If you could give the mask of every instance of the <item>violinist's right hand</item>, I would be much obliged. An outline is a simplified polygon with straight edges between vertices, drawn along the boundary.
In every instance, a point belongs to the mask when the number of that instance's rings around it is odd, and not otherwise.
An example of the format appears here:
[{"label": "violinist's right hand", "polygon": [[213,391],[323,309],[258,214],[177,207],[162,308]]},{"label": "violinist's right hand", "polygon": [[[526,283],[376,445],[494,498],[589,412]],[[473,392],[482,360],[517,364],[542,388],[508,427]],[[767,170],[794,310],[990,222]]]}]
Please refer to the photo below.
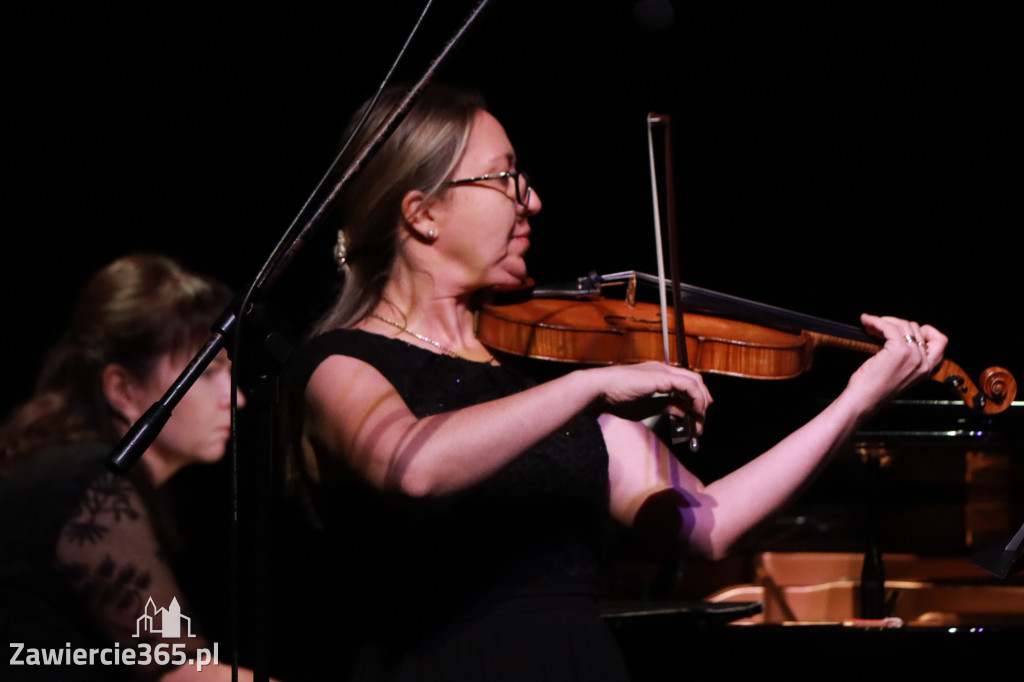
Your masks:
[{"label": "violinist's right hand", "polygon": [[665,412],[677,416],[690,416],[697,436],[702,432],[707,410],[713,400],[700,374],[687,369],[652,361],[643,363],[616,365],[584,371],[598,382],[597,388],[603,411],[635,421]]}]

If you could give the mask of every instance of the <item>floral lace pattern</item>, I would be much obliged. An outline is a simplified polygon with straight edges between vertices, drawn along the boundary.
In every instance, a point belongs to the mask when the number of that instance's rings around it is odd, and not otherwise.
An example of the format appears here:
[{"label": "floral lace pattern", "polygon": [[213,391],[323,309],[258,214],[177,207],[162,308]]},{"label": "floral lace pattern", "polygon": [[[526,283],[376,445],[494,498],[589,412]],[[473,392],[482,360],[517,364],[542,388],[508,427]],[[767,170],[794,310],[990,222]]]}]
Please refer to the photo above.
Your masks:
[{"label": "floral lace pattern", "polygon": [[190,654],[207,645],[206,640],[194,634],[197,627],[193,625],[175,638],[156,635],[145,627],[142,621],[148,614],[147,606],[151,600],[157,608],[186,603],[157,536],[151,515],[136,487],[128,480],[107,472],[94,479],[84,491],[75,509],[66,522],[57,543],[56,568],[103,636],[125,648],[136,647],[143,643],[177,645]]}]

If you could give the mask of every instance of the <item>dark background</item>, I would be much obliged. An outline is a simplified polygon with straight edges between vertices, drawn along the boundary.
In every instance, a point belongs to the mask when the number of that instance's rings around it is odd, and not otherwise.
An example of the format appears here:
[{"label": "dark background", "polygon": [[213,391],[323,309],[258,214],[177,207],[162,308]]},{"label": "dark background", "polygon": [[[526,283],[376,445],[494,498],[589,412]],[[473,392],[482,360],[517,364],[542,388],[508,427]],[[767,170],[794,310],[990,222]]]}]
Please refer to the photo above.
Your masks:
[{"label": "dark background", "polygon": [[[934,324],[950,336],[949,356],[973,377],[992,364],[1020,370],[1017,255],[1022,169],[1022,7],[1011,0],[847,2],[723,0],[696,2],[605,0],[492,1],[435,77],[480,88],[506,127],[545,204],[535,223],[529,263],[537,281],[566,280],[590,271],[655,270],[645,119],[649,111],[671,115],[683,280],[692,284],[855,325],[860,312],[890,313]],[[83,277],[103,264],[136,248],[163,251],[242,288],[249,284],[328,167],[348,114],[380,84],[421,10],[421,4],[394,0],[253,6],[215,1],[192,9],[168,2],[3,1],[2,8],[2,184],[4,377],[0,404],[5,410],[26,395],[43,349],[55,340]],[[766,440],[840,388],[851,367],[847,357],[827,356],[805,378],[769,384],[709,378],[718,399],[713,416],[722,431],[762,434],[744,426],[750,414],[771,422]],[[330,295],[336,277],[330,257],[331,229],[316,230],[268,294],[301,326]],[[398,80],[416,80],[470,13],[473,2],[436,2],[396,74]],[[930,386],[920,389],[927,397],[948,397]]]},{"label": "dark background", "polygon": [[[671,115],[682,275],[691,284],[854,325],[860,312],[890,313],[934,324],[950,336],[949,356],[973,377],[992,364],[1021,372],[1018,255],[1024,151],[1023,6],[1015,0],[849,1],[492,0],[435,78],[478,87],[504,123],[543,200],[528,261],[537,281],[566,280],[588,271],[655,270],[645,119],[651,111]],[[349,113],[379,86],[421,10],[420,3],[395,0],[274,4],[35,0],[1,0],[0,9],[1,292],[4,365],[0,407],[4,412],[27,395],[43,351],[56,339],[80,284],[89,273],[122,254],[141,249],[165,252],[242,290],[251,282],[328,167]],[[838,391],[859,358],[825,352],[806,375],[782,383],[707,377],[716,398],[701,452],[690,466],[713,477],[772,443]],[[317,230],[267,294],[300,328],[332,293],[331,229]],[[415,81],[470,13],[473,2],[437,0],[395,77]],[[905,545],[916,551],[923,530],[942,533],[943,518],[913,516]],[[831,474],[856,505],[863,488],[846,461]],[[927,383],[914,396],[946,399],[950,394]],[[956,425],[967,409],[941,417]],[[917,462],[934,470],[935,459],[926,454]]]}]

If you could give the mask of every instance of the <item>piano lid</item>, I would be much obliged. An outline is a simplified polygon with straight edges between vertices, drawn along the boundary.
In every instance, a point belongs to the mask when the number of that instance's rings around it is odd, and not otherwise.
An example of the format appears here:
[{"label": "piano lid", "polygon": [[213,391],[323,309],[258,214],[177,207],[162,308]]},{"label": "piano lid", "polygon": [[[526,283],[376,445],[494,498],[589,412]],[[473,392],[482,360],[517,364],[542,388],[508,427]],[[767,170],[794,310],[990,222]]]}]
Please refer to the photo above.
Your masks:
[{"label": "piano lid", "polygon": [[1024,442],[1024,401],[1015,401],[1002,413],[989,415],[965,408],[962,402],[950,400],[896,400],[887,405],[869,420],[853,437],[853,441],[919,441],[928,440],[994,443]]}]

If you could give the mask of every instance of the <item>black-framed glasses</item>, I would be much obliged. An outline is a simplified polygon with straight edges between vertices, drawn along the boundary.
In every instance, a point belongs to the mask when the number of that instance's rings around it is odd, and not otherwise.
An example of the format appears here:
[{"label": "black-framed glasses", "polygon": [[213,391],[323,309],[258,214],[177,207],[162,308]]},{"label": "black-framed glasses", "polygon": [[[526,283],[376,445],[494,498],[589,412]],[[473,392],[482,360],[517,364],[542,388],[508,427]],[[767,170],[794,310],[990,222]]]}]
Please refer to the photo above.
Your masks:
[{"label": "black-framed glasses", "polygon": [[501,172],[487,174],[475,177],[453,180],[449,181],[447,185],[454,185],[469,184],[487,180],[491,180],[500,179],[504,180],[513,179],[515,188],[515,201],[524,207],[528,206],[531,196],[532,188],[529,182],[528,176],[522,171],[503,171]]}]

